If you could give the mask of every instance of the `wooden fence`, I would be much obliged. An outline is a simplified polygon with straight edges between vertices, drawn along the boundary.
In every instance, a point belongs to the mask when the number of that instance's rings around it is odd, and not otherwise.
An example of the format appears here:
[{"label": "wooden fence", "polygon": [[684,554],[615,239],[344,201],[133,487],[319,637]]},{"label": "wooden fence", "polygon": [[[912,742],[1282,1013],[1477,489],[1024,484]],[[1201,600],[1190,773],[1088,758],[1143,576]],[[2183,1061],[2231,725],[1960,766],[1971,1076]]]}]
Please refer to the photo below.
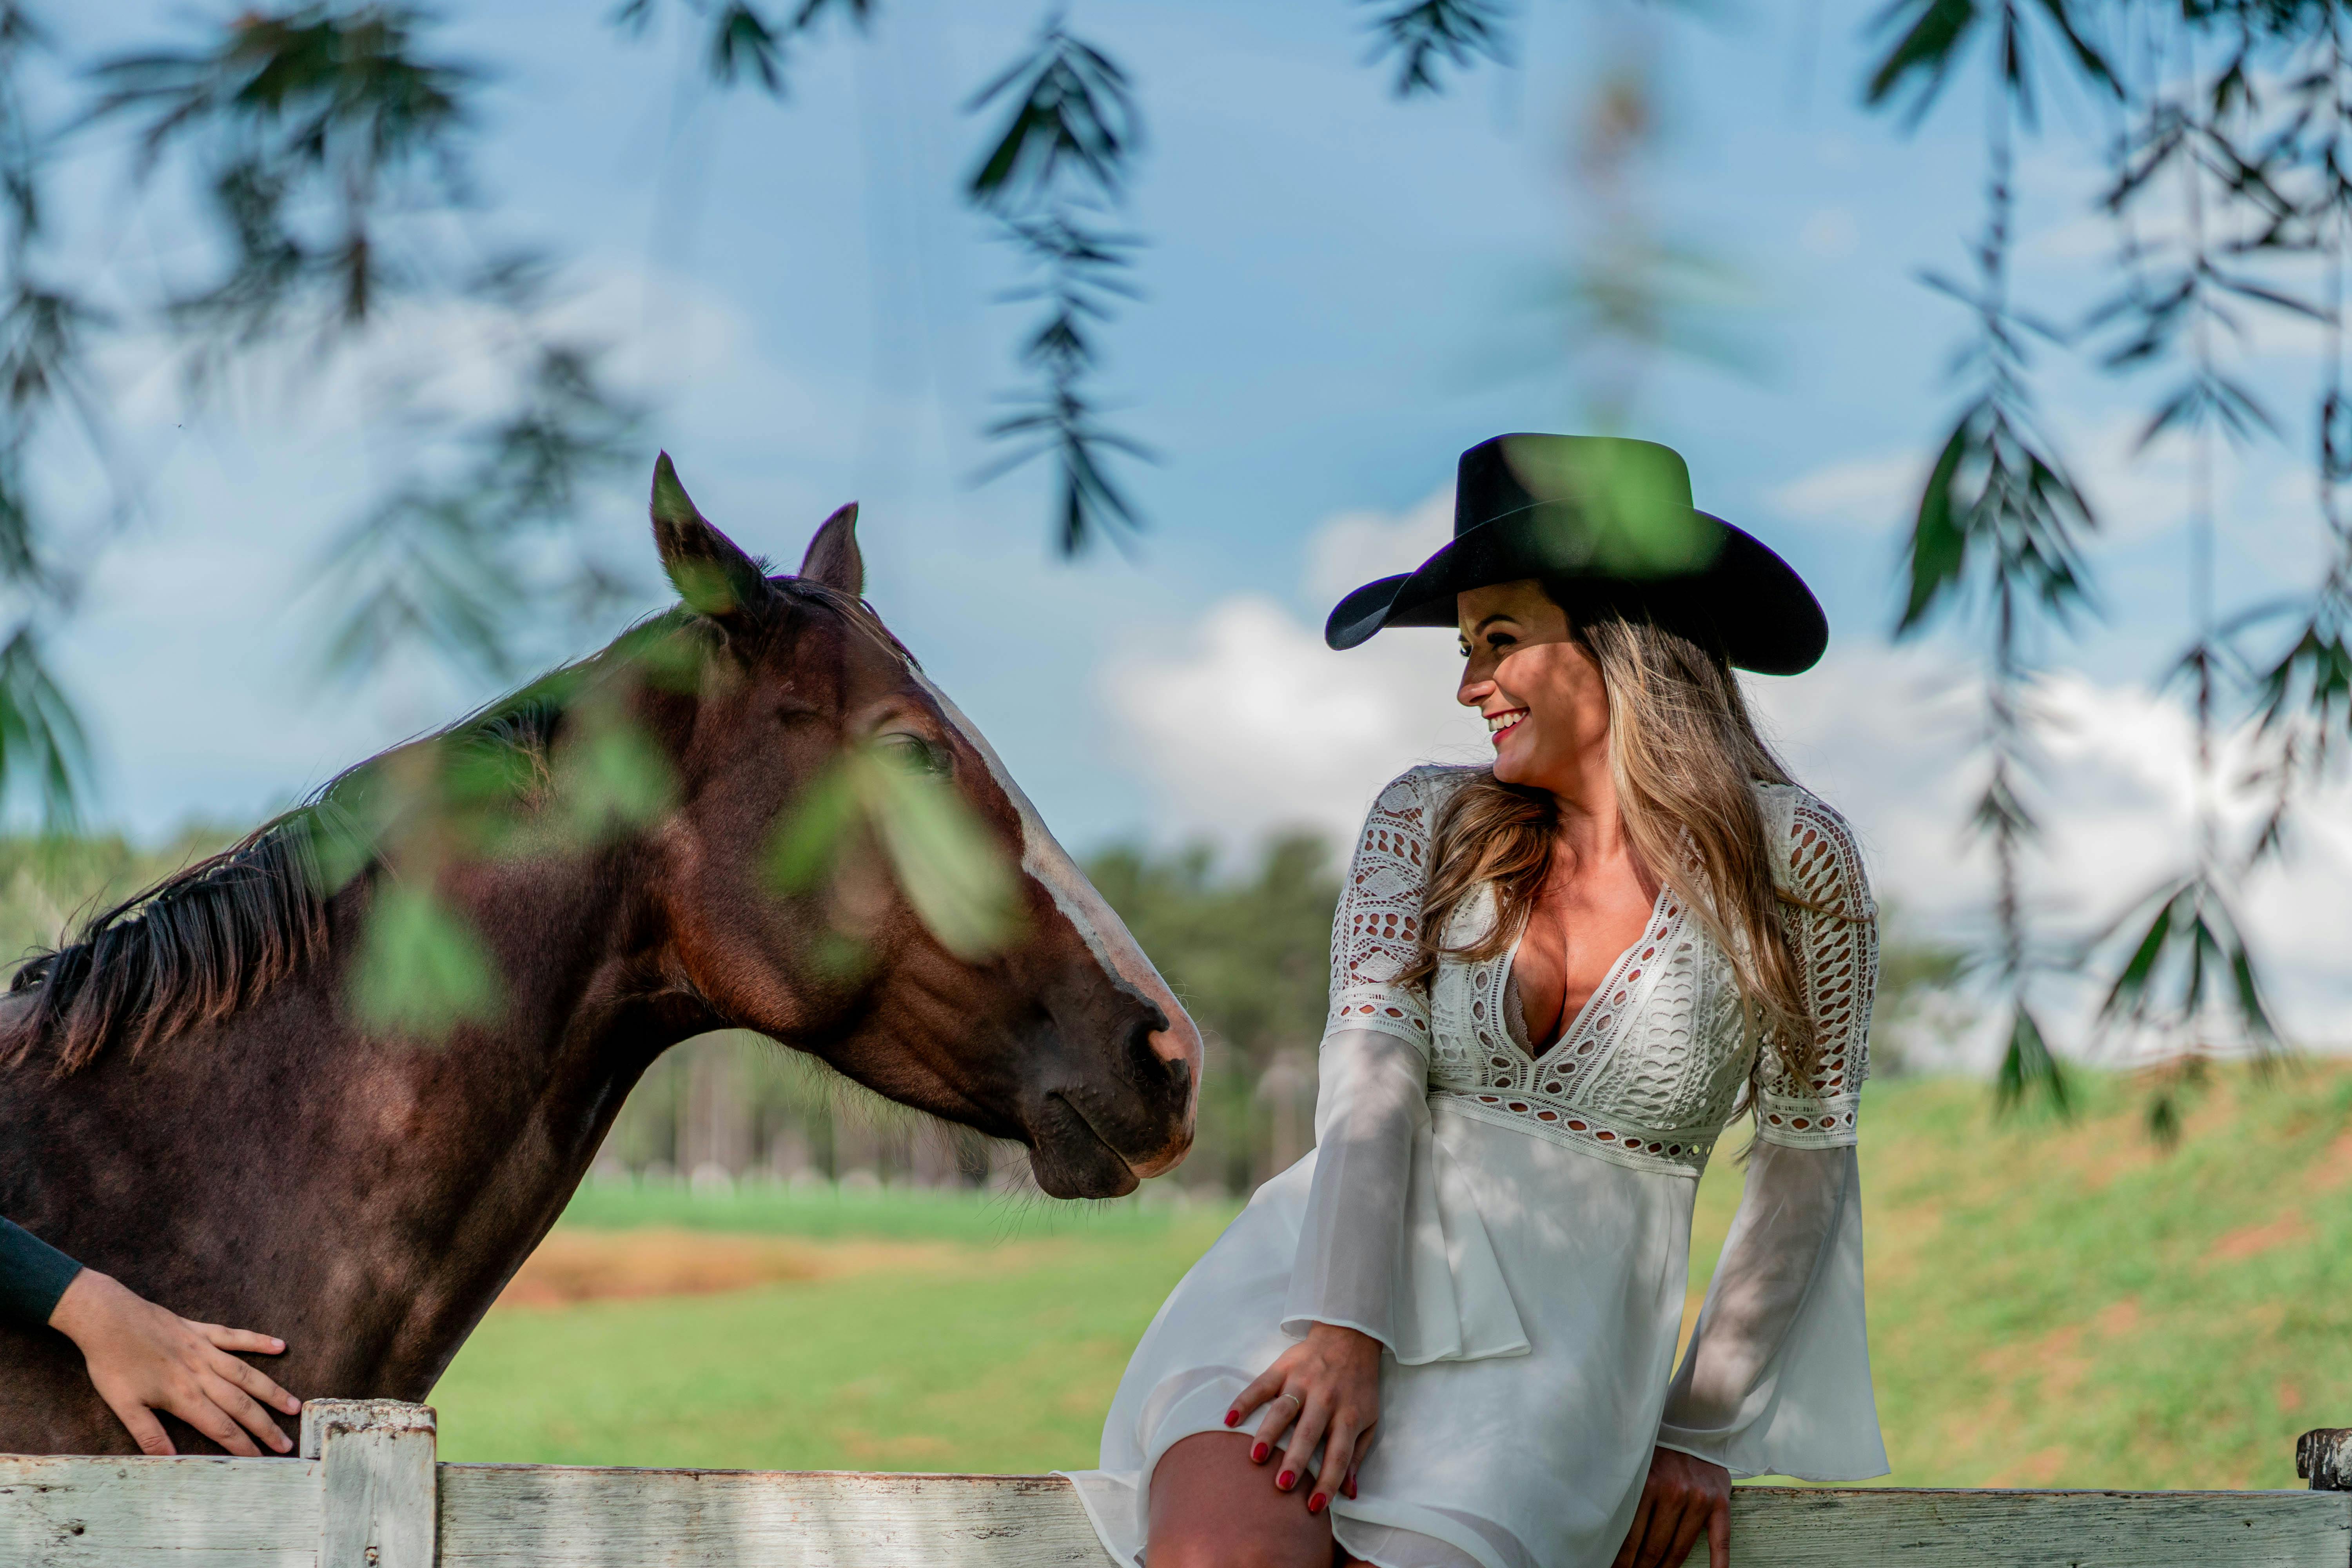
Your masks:
[{"label": "wooden fence", "polygon": [[[299,1459],[0,1457],[0,1568],[1106,1568],[1108,1563],[1067,1483],[1052,1477],[801,1473],[436,1464],[431,1408],[381,1401],[318,1401],[305,1407]],[[1738,1568],[1850,1568],[1882,1563],[1945,1568],[2352,1568],[2352,1491],[2179,1492],[1847,1489],[1744,1487],[1735,1491],[1732,1552]],[[2352,1431],[2309,1433],[2299,1447],[2299,1466],[2318,1488],[2352,1482]]]}]

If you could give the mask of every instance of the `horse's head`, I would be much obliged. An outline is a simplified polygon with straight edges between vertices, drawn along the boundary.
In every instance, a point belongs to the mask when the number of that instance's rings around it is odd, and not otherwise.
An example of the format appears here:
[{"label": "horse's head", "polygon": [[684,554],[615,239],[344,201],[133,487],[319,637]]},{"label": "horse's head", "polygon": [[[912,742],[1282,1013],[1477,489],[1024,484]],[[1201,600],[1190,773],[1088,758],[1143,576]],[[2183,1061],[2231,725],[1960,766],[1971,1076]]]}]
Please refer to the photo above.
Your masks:
[{"label": "horse's head", "polygon": [[[1117,1195],[1180,1162],[1191,1143],[1202,1050],[1198,1031],[1120,921],[1055,840],[987,742],[866,607],[854,507],[835,515],[815,534],[797,575],[772,577],[696,511],[664,456],[656,470],[653,521],[664,566],[711,635],[688,693],[669,700],[682,798],[660,833],[674,975],[722,1018],[809,1051],[889,1098],[1027,1145],[1038,1184],[1058,1196]],[[983,856],[999,910],[989,932],[942,932],[908,888],[908,855]],[[906,770],[910,804],[945,809],[956,828],[943,843],[937,825],[877,823],[849,783],[861,775],[891,796],[890,769]]]}]

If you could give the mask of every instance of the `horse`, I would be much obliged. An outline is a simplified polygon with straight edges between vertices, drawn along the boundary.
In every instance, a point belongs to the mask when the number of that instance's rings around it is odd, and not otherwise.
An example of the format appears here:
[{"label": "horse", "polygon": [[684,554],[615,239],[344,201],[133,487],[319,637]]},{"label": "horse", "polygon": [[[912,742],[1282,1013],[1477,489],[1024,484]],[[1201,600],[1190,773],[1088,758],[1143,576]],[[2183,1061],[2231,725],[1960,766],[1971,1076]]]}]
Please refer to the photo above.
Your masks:
[{"label": "horse", "polygon": [[[526,694],[362,763],[296,812],[80,924],[69,944],[22,965],[0,1010],[0,1214],[183,1316],[262,1329],[289,1346],[267,1370],[298,1394],[421,1400],[577,1188],[633,1084],[669,1046],[712,1029],[744,1028],[810,1055],[891,1100],[1024,1145],[1037,1186],[1055,1197],[1118,1196],[1180,1162],[1192,1139],[1201,1036],[1133,938],[1050,834],[994,752],[866,604],[853,505],[820,526],[796,574],[772,574],[702,517],[661,455],[651,505],[658,556],[684,602]],[[915,769],[947,791],[1003,868],[1010,919],[993,947],[941,940],[866,827],[851,824],[825,874],[781,887],[774,870],[778,828],[853,756]],[[499,983],[496,1002],[436,1031],[373,1023],[354,1001],[374,914],[420,880],[468,929]],[[514,830],[492,846],[445,830],[436,857],[394,857],[383,836],[360,837],[341,877],[321,872],[320,818],[378,782],[451,755],[488,761]],[[131,1438],[93,1392],[71,1343],[52,1331],[0,1327],[0,1452],[129,1453]],[[556,831],[615,731],[658,754],[667,787],[656,809],[607,816],[603,832]],[[168,1417],[180,1453],[222,1450]]]}]

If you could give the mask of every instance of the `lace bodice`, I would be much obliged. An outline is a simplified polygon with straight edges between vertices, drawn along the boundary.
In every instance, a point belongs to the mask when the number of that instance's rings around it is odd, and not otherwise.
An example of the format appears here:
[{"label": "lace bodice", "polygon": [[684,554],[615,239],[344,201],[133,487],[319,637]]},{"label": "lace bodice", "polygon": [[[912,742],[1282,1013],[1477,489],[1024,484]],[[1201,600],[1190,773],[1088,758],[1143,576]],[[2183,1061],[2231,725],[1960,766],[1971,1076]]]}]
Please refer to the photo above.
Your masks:
[{"label": "lace bodice", "polygon": [[[1810,1083],[1793,1080],[1775,1050],[1762,1053],[1745,1022],[1729,959],[1670,890],[1662,891],[1644,931],[1549,1051],[1533,1058],[1503,1026],[1514,949],[1490,963],[1444,962],[1423,993],[1397,984],[1418,939],[1431,835],[1437,811],[1475,770],[1423,766],[1391,783],[1373,805],[1352,862],[1333,931],[1331,1028],[1371,1028],[1415,1041],[1428,1058],[1430,1096],[1451,1110],[1561,1142],[1631,1168],[1699,1173],[1755,1068],[1760,1137],[1773,1144],[1821,1148],[1853,1143],[1877,955],[1874,909],[1852,832],[1830,807],[1794,785],[1757,785],[1777,884],[1796,904],[1786,907],[1820,1043],[1819,1068]],[[1465,944],[1496,917],[1491,897],[1465,906],[1452,941]]]}]

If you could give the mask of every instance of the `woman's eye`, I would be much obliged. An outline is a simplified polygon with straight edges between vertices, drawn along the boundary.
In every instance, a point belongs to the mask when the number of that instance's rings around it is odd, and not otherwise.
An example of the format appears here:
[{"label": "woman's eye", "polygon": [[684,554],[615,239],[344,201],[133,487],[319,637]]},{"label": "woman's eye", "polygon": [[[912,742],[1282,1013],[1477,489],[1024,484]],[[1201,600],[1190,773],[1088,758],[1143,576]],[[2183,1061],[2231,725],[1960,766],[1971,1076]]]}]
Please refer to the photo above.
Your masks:
[{"label": "woman's eye", "polygon": [[899,733],[881,737],[877,743],[879,755],[887,762],[907,772],[933,777],[943,776],[949,772],[949,760],[942,749],[919,736]]}]

